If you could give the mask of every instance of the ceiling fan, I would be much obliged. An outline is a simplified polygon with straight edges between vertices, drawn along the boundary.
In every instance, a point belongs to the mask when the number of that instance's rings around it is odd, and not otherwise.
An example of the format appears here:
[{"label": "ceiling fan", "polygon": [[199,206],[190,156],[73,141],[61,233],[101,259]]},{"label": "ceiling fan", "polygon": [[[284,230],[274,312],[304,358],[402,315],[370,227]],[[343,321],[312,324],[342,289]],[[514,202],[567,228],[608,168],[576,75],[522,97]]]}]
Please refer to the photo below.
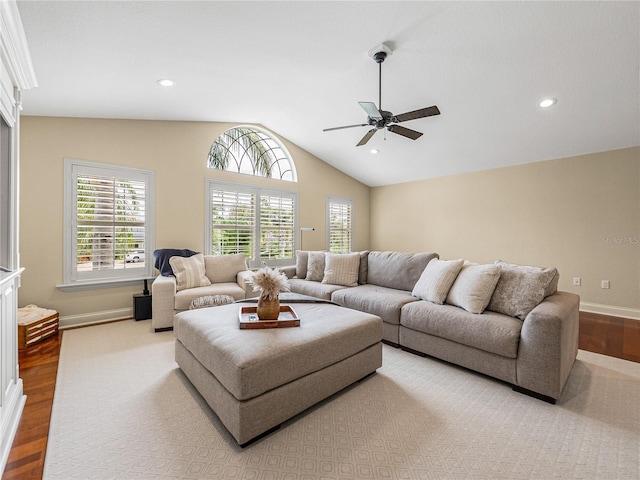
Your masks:
[{"label": "ceiling fan", "polygon": [[378,130],[385,128],[391,132],[415,140],[422,136],[422,133],[397,124],[407,121],[441,114],[436,105],[429,107],[396,115],[388,111],[382,110],[381,97],[381,78],[382,64],[386,58],[392,51],[387,45],[383,44],[368,53],[374,52],[372,57],[379,66],[379,108],[372,102],[358,102],[367,114],[367,123],[328,128],[322,130],[325,132],[342,129],[365,126],[370,126],[375,127],[370,129],[358,143],[356,146],[361,146],[366,144]]}]

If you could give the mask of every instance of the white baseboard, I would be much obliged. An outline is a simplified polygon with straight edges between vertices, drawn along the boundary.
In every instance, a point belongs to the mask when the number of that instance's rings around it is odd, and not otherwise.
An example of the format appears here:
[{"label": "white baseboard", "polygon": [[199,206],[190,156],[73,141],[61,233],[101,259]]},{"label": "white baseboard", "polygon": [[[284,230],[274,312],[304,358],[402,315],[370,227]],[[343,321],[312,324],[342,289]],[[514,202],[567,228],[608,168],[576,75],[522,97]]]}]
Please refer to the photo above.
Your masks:
[{"label": "white baseboard", "polygon": [[640,309],[636,309],[606,305],[581,302],[580,309],[582,311],[601,314],[640,320]]},{"label": "white baseboard", "polygon": [[59,319],[59,327],[62,331],[66,328],[80,326],[85,326],[109,322],[112,321],[133,318],[133,308],[123,308],[121,309],[109,310],[105,311],[85,313],[85,314],[62,316]]}]

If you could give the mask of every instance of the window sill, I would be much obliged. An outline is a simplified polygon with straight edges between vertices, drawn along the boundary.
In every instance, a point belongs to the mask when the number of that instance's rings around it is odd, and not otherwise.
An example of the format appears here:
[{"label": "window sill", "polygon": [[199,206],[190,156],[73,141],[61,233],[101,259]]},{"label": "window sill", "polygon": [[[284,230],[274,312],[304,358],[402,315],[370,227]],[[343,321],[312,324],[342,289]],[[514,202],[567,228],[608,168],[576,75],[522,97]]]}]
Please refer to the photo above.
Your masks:
[{"label": "window sill", "polygon": [[81,281],[72,283],[56,285],[56,288],[64,292],[82,291],[89,290],[134,286],[141,286],[144,280],[152,280],[156,277],[140,277],[138,278],[126,279],[91,281]]}]

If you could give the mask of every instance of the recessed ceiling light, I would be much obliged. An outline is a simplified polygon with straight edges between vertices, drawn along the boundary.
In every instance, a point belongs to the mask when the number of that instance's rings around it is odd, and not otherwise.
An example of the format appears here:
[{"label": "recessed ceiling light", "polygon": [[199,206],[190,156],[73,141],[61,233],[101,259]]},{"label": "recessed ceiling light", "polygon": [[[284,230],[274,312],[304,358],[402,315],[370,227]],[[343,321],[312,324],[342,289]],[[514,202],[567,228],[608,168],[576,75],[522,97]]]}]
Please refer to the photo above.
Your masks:
[{"label": "recessed ceiling light", "polygon": [[543,100],[539,103],[539,106],[542,108],[548,108],[556,104],[557,100],[558,99],[552,98],[548,98]]},{"label": "recessed ceiling light", "polygon": [[370,153],[375,154],[379,153],[379,150],[374,148],[375,149],[371,149],[370,152]]},{"label": "recessed ceiling light", "polygon": [[157,81],[158,84],[164,87],[168,87],[173,86],[175,82],[169,79],[161,79]]}]

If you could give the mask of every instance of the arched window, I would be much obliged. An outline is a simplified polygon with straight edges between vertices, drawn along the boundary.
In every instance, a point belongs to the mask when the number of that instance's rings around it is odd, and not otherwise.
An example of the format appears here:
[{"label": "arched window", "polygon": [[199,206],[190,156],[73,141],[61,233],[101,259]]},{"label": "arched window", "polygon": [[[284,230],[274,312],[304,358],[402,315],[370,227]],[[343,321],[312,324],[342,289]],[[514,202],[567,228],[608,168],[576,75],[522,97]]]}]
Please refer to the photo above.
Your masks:
[{"label": "arched window", "polygon": [[297,181],[294,165],[289,153],[283,145],[265,132],[252,126],[238,126],[228,130],[218,137],[212,145],[209,152],[207,162],[208,167],[212,168],[289,181]]}]

